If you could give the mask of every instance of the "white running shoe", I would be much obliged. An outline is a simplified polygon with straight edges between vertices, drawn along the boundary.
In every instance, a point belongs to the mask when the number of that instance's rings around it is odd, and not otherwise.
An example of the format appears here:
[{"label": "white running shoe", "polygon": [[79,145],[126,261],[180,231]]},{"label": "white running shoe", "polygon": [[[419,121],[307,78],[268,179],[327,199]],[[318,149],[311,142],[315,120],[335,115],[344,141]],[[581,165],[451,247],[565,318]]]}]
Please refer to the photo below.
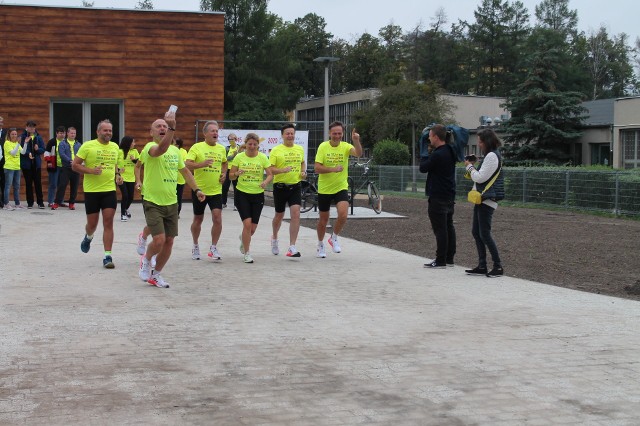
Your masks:
[{"label": "white running shoe", "polygon": [[128,217],[124,214],[122,215],[121,216],[121,222],[126,222],[128,221]]},{"label": "white running shoe", "polygon": [[3,208],[4,210],[13,211],[16,209],[12,206],[8,204],[6,204]]},{"label": "white running shoe", "polygon": [[200,260],[201,256],[200,254],[199,245],[194,244],[192,250],[192,259],[195,260]]},{"label": "white running shoe", "polygon": [[280,242],[276,239],[271,239],[271,250],[273,255],[278,255],[279,253],[279,248],[278,243]]},{"label": "white running shoe", "polygon": [[151,275],[151,266],[149,262],[144,255],[142,255],[140,260],[139,277],[142,281],[147,281],[150,279]]},{"label": "white running shoe", "polygon": [[154,272],[151,276],[147,281],[149,284],[160,288],[168,288],[170,287],[169,283],[166,282],[160,274],[160,273],[154,271]]},{"label": "white running shoe", "polygon": [[341,253],[341,249],[340,245],[338,241],[338,237],[333,235],[328,239],[329,246],[330,245],[331,246],[334,253]]},{"label": "white running shoe", "polygon": [[323,242],[318,242],[317,249],[317,257],[320,258],[326,258],[326,253],[325,249],[324,244]]},{"label": "white running shoe", "polygon": [[137,246],[137,253],[140,255],[144,255],[146,252],[146,238],[144,237],[142,232],[138,235]]},{"label": "white running shoe", "polygon": [[244,256],[244,263],[253,263],[254,261],[252,257],[249,253],[245,253]]},{"label": "white running shoe", "polygon": [[212,260],[220,260],[221,258],[221,256],[215,245],[211,245],[210,248],[210,252],[208,253],[208,257]]},{"label": "white running shoe", "polygon": [[300,252],[295,248],[297,247],[293,246],[294,245],[290,246],[286,254],[287,257],[299,257],[301,256]]}]

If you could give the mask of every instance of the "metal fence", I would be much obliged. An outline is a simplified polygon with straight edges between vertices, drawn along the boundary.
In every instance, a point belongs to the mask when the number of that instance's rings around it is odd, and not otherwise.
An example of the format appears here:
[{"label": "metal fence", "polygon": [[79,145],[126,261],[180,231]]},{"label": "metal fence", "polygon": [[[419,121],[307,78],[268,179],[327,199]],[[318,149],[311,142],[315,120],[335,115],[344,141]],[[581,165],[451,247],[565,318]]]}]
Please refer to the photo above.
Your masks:
[{"label": "metal fence", "polygon": [[[505,183],[506,201],[528,204],[546,205],[576,210],[595,211],[627,216],[640,216],[640,173],[634,171],[562,170],[547,168],[503,168]],[[426,176],[418,171],[418,167],[404,166],[372,166],[369,173],[371,179],[375,181],[382,192],[407,192],[424,193]],[[465,198],[472,185],[471,181],[464,178],[465,169],[459,166],[456,170],[457,193],[459,198]],[[363,171],[357,167],[350,167],[350,176],[357,178]]]}]

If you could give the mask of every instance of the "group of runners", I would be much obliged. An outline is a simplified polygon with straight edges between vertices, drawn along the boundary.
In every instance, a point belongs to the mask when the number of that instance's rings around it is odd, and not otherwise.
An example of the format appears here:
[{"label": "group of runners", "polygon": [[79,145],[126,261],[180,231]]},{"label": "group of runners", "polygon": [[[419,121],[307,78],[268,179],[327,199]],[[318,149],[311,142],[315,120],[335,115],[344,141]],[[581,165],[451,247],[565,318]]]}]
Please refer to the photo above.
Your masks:
[{"label": "group of runners", "polygon": [[[265,199],[265,190],[273,181],[273,194],[275,213],[272,223],[271,250],[274,255],[280,255],[278,236],[287,206],[290,212],[289,243],[286,256],[295,258],[302,256],[296,245],[300,225],[301,181],[306,179],[306,164],[303,148],[295,143],[295,125],[288,123],[281,128],[282,142],[271,150],[269,158],[259,150],[260,138],[255,132],[245,135],[243,150],[228,151],[218,140],[219,124],[214,121],[205,122],[202,129],[204,140],[193,145],[185,155],[175,144],[176,113],[168,110],[163,119],[154,120],[150,129],[151,142],[147,143],[134,163],[125,166],[118,144],[112,142],[112,125],[107,119],[98,123],[96,139],[82,144],[73,161],[72,170],[84,174],[85,207],[87,219],[81,250],[88,253],[102,213],[103,225],[104,267],[110,269],[115,267],[111,251],[114,237],[113,222],[117,206],[116,185],[123,185],[122,173],[133,164],[136,189],[141,192],[146,225],[138,237],[138,252],[141,256],[139,274],[141,280],[163,289],[170,286],[161,274],[171,255],[174,240],[178,233],[179,209],[178,181],[179,175],[191,189],[194,214],[191,229],[193,242],[192,259],[201,259],[199,239],[205,212],[208,206],[212,217],[211,240],[207,257],[215,261],[223,259],[218,247],[222,229],[222,210],[226,203],[223,199],[223,189],[227,179],[237,180],[234,191],[234,204],[242,221],[241,248],[244,263],[254,263],[251,253],[251,238],[257,229]],[[326,258],[324,238],[331,204],[336,204],[337,216],[328,243],[334,253],[342,252],[338,237],[346,222],[348,209],[348,165],[350,156],[361,157],[362,151],[359,134],[354,130],[351,135],[353,144],[343,141],[344,125],[337,121],[329,126],[330,140],[319,144],[313,168],[318,175],[318,213],[316,257]],[[147,244],[149,234],[152,240]]]}]

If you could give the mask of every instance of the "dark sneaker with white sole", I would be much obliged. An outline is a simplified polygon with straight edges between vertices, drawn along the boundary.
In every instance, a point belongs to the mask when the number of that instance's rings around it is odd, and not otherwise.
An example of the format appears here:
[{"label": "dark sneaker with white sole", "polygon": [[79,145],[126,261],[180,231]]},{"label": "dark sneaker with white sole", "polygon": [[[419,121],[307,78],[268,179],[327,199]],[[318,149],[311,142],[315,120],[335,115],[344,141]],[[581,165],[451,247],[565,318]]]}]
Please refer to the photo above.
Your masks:
[{"label": "dark sneaker with white sole", "polygon": [[425,263],[424,266],[425,268],[434,269],[445,269],[447,266],[445,262],[445,264],[441,264],[437,263],[435,260],[429,263]]},{"label": "dark sneaker with white sole", "polygon": [[503,276],[504,272],[502,267],[494,267],[493,269],[486,274],[486,276],[492,278],[499,277]]}]

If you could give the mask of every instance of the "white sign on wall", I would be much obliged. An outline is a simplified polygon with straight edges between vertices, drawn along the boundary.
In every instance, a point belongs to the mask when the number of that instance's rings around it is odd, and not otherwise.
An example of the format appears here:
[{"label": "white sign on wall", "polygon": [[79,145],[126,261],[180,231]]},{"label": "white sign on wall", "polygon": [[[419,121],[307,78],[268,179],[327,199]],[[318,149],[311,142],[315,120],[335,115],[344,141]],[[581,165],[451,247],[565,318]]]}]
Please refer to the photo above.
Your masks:
[{"label": "white sign on wall", "polygon": [[[240,145],[243,144],[245,138],[248,133],[255,133],[259,136],[260,140],[259,150],[268,156],[273,148],[277,145],[283,143],[280,130],[266,130],[228,129],[224,128],[219,130],[218,141],[225,146],[229,147],[228,137],[231,133],[236,134],[238,141],[236,142]],[[304,155],[305,161],[307,161],[308,155],[308,151],[309,131],[295,131],[295,144],[302,146],[304,150]]]}]

